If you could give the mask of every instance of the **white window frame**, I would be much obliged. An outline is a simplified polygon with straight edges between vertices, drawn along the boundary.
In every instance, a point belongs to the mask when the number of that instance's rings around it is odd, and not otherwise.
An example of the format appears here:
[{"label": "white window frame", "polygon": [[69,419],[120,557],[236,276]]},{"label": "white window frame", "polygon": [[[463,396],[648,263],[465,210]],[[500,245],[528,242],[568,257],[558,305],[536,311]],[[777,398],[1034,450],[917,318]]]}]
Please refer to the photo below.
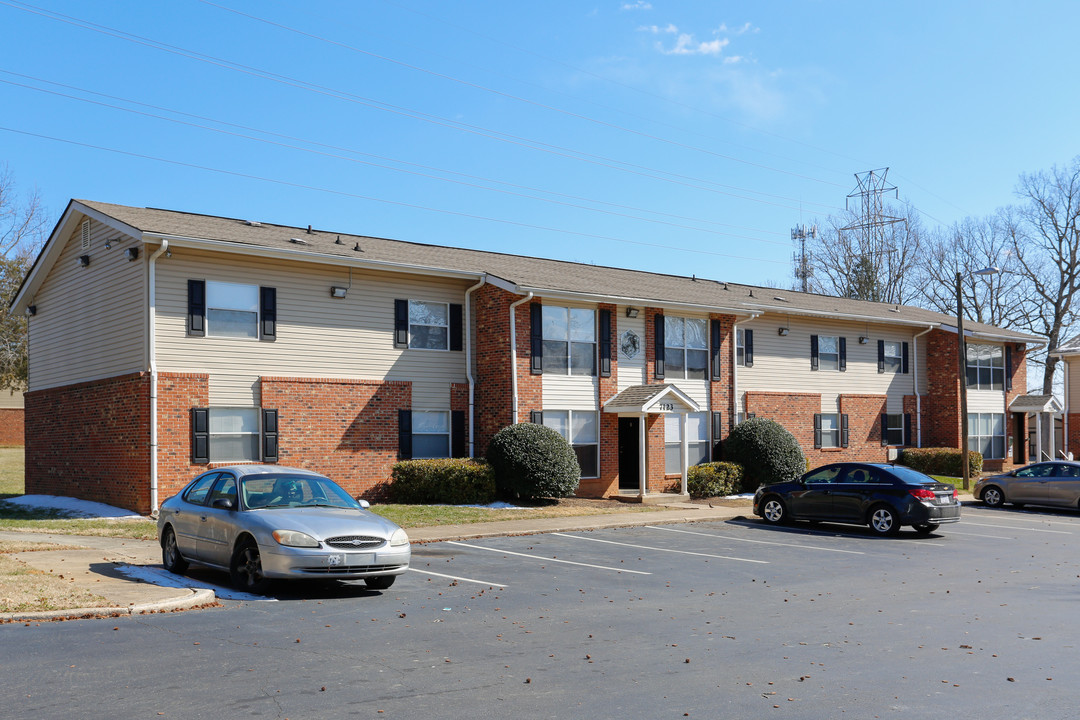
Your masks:
[{"label": "white window frame", "polygon": [[[900,341],[883,340],[884,356],[884,371],[887,373],[891,372],[895,374],[901,374],[903,369],[902,356],[902,349],[903,343]],[[889,350],[894,350],[896,354],[891,354]]]},{"label": "white window frame", "polygon": [[[1006,419],[1004,413],[969,413],[968,436],[968,449],[977,451],[983,454],[984,459],[1004,459],[1006,452]],[[1000,434],[993,433],[994,418],[1000,418]],[[994,446],[1000,442],[1000,454],[994,453]],[[983,452],[988,441],[991,450],[989,454]],[[991,433],[982,432],[988,425]]]},{"label": "white window frame", "polygon": [[736,366],[745,367],[745,332],[744,328],[736,328]]},{"label": "white window frame", "polygon": [[[448,458],[452,456],[452,425],[450,411],[434,410],[413,410],[411,414],[411,429],[413,450],[412,459],[427,459]],[[446,454],[426,454],[417,452],[417,437],[446,437]],[[445,432],[441,431],[437,432],[418,430],[418,420],[430,415],[443,415],[445,422]]]},{"label": "white window frame", "polygon": [[[450,310],[449,303],[445,302],[408,299],[408,306],[409,349],[418,350],[426,350],[440,352],[449,352],[450,331],[449,326]],[[431,347],[415,345],[413,327],[422,328],[442,328],[444,332],[444,347]],[[442,324],[429,322],[425,323],[413,322],[413,305],[420,306],[441,306],[445,309],[444,314],[446,322]]]},{"label": "white window frame", "polygon": [[[700,463],[685,463],[682,453],[682,420],[680,414],[665,414],[665,475],[681,474],[684,466],[689,467]],[[700,462],[708,462],[710,458],[709,427],[708,422],[709,417],[707,412],[687,413],[687,426],[691,426],[691,418],[699,421],[700,432],[698,438],[688,438],[687,443],[688,453],[691,458],[701,457]],[[673,457],[678,459],[678,467],[673,469],[671,461]]]},{"label": "white window frame", "polygon": [[[1004,346],[985,344],[966,344],[966,368],[965,379],[970,389],[1003,391],[1005,386]],[[988,376],[989,382],[983,383],[983,375]],[[975,382],[971,383],[971,376],[974,371]],[[998,381],[994,382],[996,374]]]},{"label": "white window frame", "polygon": [[[840,413],[820,413],[821,423],[820,437],[821,437],[820,449],[831,448],[841,448],[841,442],[842,422]],[[833,428],[827,430],[825,424],[827,418],[831,418],[835,424]],[[831,440],[835,437],[835,443]]]},{"label": "white window frame", "polygon": [[[708,379],[709,375],[708,321],[702,318],[689,318],[664,315],[665,329],[665,374],[669,376],[680,377],[684,379]],[[686,327],[689,322],[701,324],[703,329],[702,336],[704,343],[700,346],[690,346],[687,341],[688,337]],[[699,353],[704,360],[699,375],[690,375],[689,360],[690,352]],[[682,344],[677,346],[670,341],[673,334],[671,330],[674,324],[681,325]],[[671,360],[674,353],[682,354],[682,368],[673,368]]]},{"label": "white window frame", "polygon": [[[209,459],[210,463],[245,462],[252,462],[261,461],[260,443],[261,435],[261,415],[260,408],[254,407],[229,406],[225,407],[208,407],[208,429]],[[215,438],[232,437],[241,437],[246,436],[253,438],[253,442],[248,446],[254,449],[253,457],[215,457]],[[220,421],[221,414],[236,411],[249,411],[254,414],[254,431],[214,431],[215,414]]]},{"label": "white window frame", "polygon": [[[818,369],[822,371],[834,371],[839,372],[840,362],[839,336],[818,335]],[[827,353],[822,349],[825,340],[831,340],[836,351]],[[827,357],[831,359],[826,360]],[[829,363],[827,367],[826,363]]]},{"label": "white window frame", "polygon": [[[248,341],[258,341],[260,336],[259,332],[261,319],[260,300],[260,286],[247,283],[238,283],[207,280],[205,290],[206,336]],[[214,311],[249,313],[253,315],[252,328],[254,333],[242,335],[214,333]],[[218,293],[234,291],[242,289],[253,294],[253,303],[240,307],[241,303],[225,303]]]},{"label": "white window frame", "polygon": [[[595,309],[548,305],[542,305],[542,341],[544,346],[543,359],[543,374],[557,374],[591,376],[597,376],[598,363],[597,354],[597,315]],[[575,314],[581,315],[585,313],[591,314],[592,340],[574,339],[574,328],[572,320]],[[547,320],[549,315],[554,315],[561,311],[565,313],[565,321],[566,333],[564,337],[554,337],[550,335]],[[581,368],[574,368],[574,347],[590,346],[591,365],[588,372],[583,372]],[[566,365],[553,366],[553,360],[557,355],[548,351],[549,343],[566,344]]]},{"label": "white window frame", "polygon": [[[569,443],[577,456],[579,448],[595,448],[594,454],[596,459],[594,474],[587,474],[586,469],[582,468],[582,479],[594,479],[600,477],[600,457],[599,448],[600,426],[600,416],[598,412],[592,411],[549,409],[545,408],[542,412],[542,419],[543,425],[559,432]],[[596,430],[596,439],[592,442],[575,442],[573,426],[574,417],[578,414],[585,414],[592,415],[594,419],[594,426]],[[561,421],[557,424],[548,424],[557,418]]]},{"label": "white window frame", "polygon": [[[897,414],[890,414],[886,413],[886,422],[887,426],[884,430],[886,437],[886,445],[892,445],[905,446],[907,439],[905,436],[905,416],[903,413]],[[899,432],[900,442],[892,442],[891,432]],[[899,425],[893,425],[894,422]]]}]

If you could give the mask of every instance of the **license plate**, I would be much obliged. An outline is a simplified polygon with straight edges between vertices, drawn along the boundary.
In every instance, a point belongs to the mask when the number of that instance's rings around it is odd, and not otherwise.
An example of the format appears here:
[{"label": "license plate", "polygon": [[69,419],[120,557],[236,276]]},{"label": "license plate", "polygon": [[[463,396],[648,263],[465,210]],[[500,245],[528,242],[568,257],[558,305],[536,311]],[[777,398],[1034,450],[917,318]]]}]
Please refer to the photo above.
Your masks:
[{"label": "license plate", "polygon": [[343,555],[339,554],[331,554],[326,557],[326,561],[328,566],[337,566],[342,564],[343,560]]}]

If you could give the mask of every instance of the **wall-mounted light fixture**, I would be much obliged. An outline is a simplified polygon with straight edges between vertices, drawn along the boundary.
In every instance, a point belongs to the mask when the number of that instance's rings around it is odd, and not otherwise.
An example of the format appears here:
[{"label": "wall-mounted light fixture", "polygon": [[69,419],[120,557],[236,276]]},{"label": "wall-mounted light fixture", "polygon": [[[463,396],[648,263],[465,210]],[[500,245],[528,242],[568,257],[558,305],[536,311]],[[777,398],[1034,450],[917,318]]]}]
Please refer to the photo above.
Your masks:
[{"label": "wall-mounted light fixture", "polygon": [[125,254],[129,262],[130,261],[135,261],[139,256],[139,249],[136,247],[130,247],[125,250]]},{"label": "wall-mounted light fixture", "polygon": [[80,255],[77,261],[79,266],[84,267],[88,267],[90,264],[90,255]]},{"label": "wall-mounted light fixture", "polygon": [[786,327],[781,327],[779,328],[778,329],[778,335],[781,336],[787,336],[790,330]]},{"label": "wall-mounted light fixture", "polygon": [[111,249],[111,246],[112,240],[106,240],[104,247],[106,249]]},{"label": "wall-mounted light fixture", "polygon": [[860,336],[858,340],[860,344],[866,344],[869,342],[870,338],[866,336]]},{"label": "wall-mounted light fixture", "polygon": [[332,286],[330,289],[330,297],[335,298],[342,299],[346,297],[347,292],[348,288],[340,286]]},{"label": "wall-mounted light fixture", "polygon": [[26,316],[29,317],[35,316],[37,311],[36,305],[27,305],[25,312]]},{"label": "wall-mounted light fixture", "polygon": [[626,317],[631,318],[637,318],[639,313],[639,309],[632,307],[628,306],[625,311]]}]

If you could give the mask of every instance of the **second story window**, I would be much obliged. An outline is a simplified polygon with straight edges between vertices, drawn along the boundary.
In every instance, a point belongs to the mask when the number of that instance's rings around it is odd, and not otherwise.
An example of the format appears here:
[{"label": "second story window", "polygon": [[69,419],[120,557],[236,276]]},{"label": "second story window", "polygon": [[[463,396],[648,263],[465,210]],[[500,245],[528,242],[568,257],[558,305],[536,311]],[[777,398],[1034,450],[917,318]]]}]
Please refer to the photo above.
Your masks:
[{"label": "second story window", "polygon": [[897,373],[901,371],[902,367],[901,342],[885,341],[883,343],[885,372]]},{"label": "second story window", "polygon": [[667,375],[692,379],[705,379],[708,364],[707,327],[706,320],[665,316],[664,321],[665,325],[664,332],[665,349],[664,353]]},{"label": "second story window", "polygon": [[1004,390],[1004,352],[1002,346],[969,344],[966,347],[966,379],[968,388],[988,390]]},{"label": "second story window", "polygon": [[753,331],[750,329],[736,328],[736,365],[744,367],[753,367]]},{"label": "second story window", "polygon": [[811,335],[811,371],[828,370],[842,372],[846,370],[846,343],[844,337]]},{"label": "second story window", "polygon": [[581,375],[596,375],[596,323],[595,310],[544,305],[542,309],[543,373]]},{"label": "second story window", "polygon": [[428,302],[410,300],[408,305],[409,321],[409,348],[448,350],[449,324],[448,303]]},{"label": "second story window", "polygon": [[208,336],[226,337],[259,338],[259,286],[212,281],[206,281],[206,332]]}]

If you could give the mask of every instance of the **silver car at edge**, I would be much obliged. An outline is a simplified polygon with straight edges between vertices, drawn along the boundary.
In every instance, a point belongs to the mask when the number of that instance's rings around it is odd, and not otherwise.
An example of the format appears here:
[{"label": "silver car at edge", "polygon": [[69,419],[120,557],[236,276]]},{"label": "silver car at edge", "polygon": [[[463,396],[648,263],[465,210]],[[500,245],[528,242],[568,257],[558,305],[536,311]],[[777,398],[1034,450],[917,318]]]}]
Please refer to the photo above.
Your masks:
[{"label": "silver car at edge", "polygon": [[329,478],[310,471],[280,466],[242,465],[212,469],[197,476],[179,493],[165,501],[159,509],[158,530],[164,568],[182,574],[192,562],[229,572],[236,588],[262,593],[272,579],[363,579],[369,589],[388,589],[399,575],[407,571],[411,558],[411,546],[406,532],[396,524],[368,510],[368,502],[356,500]]},{"label": "silver car at edge", "polygon": [[977,481],[973,490],[974,497],[990,507],[999,507],[1004,503],[1010,503],[1019,508],[1027,504],[1080,508],[1080,462],[1066,461],[1047,461],[1028,465],[1010,472],[982,478]]}]

